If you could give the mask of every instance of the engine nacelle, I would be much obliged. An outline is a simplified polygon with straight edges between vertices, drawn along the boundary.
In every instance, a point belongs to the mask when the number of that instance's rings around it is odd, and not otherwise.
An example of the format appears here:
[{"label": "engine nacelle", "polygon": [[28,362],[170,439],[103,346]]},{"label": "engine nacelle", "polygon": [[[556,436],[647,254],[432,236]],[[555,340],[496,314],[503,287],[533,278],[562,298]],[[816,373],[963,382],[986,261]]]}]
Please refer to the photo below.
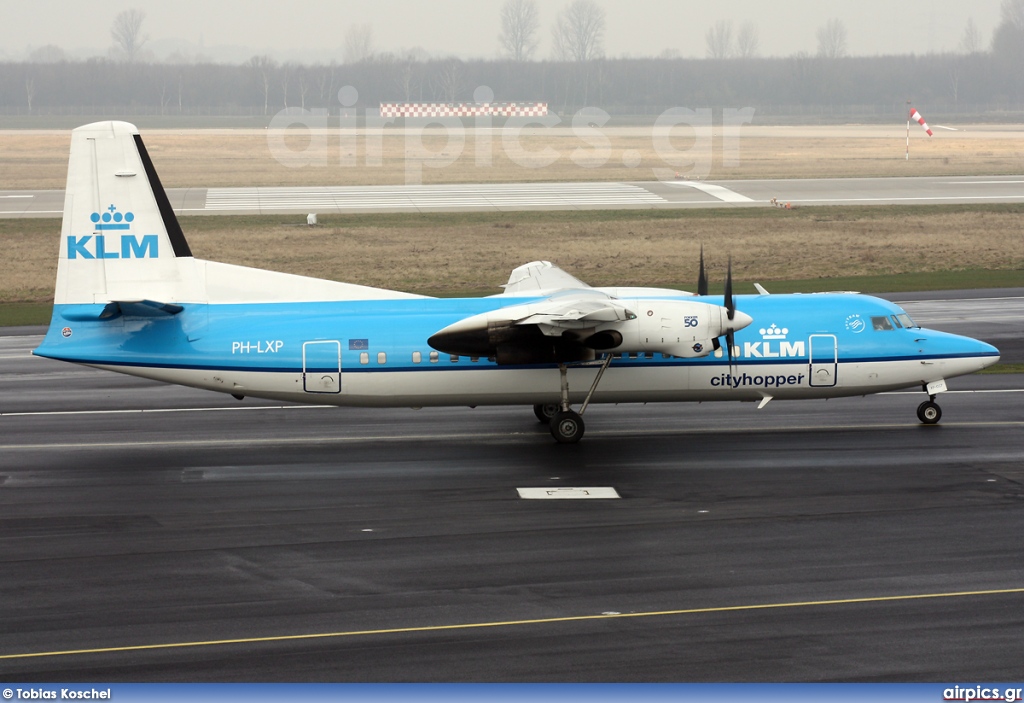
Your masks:
[{"label": "engine nacelle", "polygon": [[714,340],[723,335],[730,329],[736,330],[744,327],[752,321],[748,315],[738,311],[730,321],[726,309],[722,306],[696,301],[646,300],[641,299],[626,302],[630,308],[636,311],[637,319],[600,327],[594,336],[606,335],[613,329],[621,335],[621,344],[607,349],[614,352],[656,352],[689,358],[701,357],[710,354],[714,347]]}]

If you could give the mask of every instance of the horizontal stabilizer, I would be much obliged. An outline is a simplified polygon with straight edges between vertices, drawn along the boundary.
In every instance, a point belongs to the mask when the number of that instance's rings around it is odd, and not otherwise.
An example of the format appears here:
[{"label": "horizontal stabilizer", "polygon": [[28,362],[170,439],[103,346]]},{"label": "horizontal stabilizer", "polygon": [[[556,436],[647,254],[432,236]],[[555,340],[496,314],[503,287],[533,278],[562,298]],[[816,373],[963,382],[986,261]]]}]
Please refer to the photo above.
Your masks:
[{"label": "horizontal stabilizer", "polygon": [[181,312],[184,308],[180,305],[147,300],[139,301],[117,301],[113,304],[117,305],[123,315],[133,317],[159,317],[172,316]]},{"label": "horizontal stabilizer", "polygon": [[116,301],[105,304],[84,304],[63,306],[59,313],[61,317],[69,321],[100,321],[111,320],[122,316],[133,317],[166,317],[176,315],[184,309],[181,305],[145,300],[139,301]]}]

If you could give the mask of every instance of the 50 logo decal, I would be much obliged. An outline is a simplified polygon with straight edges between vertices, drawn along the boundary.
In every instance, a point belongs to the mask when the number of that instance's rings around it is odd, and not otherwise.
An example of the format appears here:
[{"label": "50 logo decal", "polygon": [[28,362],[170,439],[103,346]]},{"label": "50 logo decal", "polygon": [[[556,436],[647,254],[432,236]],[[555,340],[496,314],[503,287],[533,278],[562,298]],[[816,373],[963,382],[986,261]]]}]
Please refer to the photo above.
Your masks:
[{"label": "50 logo decal", "polygon": [[684,327],[687,328],[697,327],[699,323],[698,316],[684,316]]}]

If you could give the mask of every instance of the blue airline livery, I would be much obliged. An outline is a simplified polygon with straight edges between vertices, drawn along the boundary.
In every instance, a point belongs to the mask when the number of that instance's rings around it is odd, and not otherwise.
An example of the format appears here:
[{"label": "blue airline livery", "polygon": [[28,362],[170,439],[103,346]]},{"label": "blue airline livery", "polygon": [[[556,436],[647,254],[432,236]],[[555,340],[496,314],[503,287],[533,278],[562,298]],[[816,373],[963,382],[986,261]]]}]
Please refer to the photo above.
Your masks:
[{"label": "blue airline livery", "polygon": [[759,402],[861,395],[917,386],[928,396],[916,411],[922,423],[937,423],[942,413],[934,398],[946,389],[945,379],[978,371],[999,361],[999,352],[991,345],[970,338],[919,328],[900,306],[878,298],[854,294],[771,295],[758,285],[759,295],[733,296],[730,270],[723,296],[708,296],[702,256],[697,294],[664,288],[591,287],[548,262],[531,262],[514,270],[501,294],[482,298],[442,299],[213,262],[194,258],[136,127],[122,122],[100,122],[73,130],[52,321],[37,355],[162,381],[231,394],[305,403],[360,406],[528,405],[560,443],[577,443],[585,430],[582,416],[590,403],[735,400]]}]

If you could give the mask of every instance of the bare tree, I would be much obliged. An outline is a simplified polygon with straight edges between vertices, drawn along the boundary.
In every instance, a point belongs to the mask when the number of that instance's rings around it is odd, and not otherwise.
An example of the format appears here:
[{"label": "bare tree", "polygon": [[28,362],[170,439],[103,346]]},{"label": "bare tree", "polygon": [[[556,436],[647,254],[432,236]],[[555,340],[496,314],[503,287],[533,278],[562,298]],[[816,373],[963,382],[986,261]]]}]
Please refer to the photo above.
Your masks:
[{"label": "bare tree", "polygon": [[27,104],[29,114],[31,114],[35,95],[34,77],[27,76],[25,79],[25,84]]},{"label": "bare tree", "polygon": [[306,97],[312,88],[313,78],[308,68],[304,65],[300,64],[297,69],[297,80],[300,96],[300,107],[304,110],[306,106]]},{"label": "bare tree", "polygon": [[538,42],[536,34],[539,28],[539,12],[535,0],[506,0],[501,11],[501,22],[502,30],[499,36],[499,41],[505,54],[513,60],[519,62],[529,60],[537,47]]},{"label": "bare tree", "polygon": [[296,65],[289,63],[284,63],[278,72],[278,76],[281,85],[283,100],[283,106],[286,110],[289,107],[288,102],[289,84],[290,86],[291,79],[296,70]]},{"label": "bare tree", "polygon": [[270,85],[276,63],[266,55],[261,56],[254,56],[245,64],[250,72],[254,82],[263,95],[264,103],[264,115],[268,115]]},{"label": "bare tree", "polygon": [[463,64],[459,59],[451,58],[442,63],[433,81],[435,92],[440,94],[442,101],[450,103],[455,102],[460,93],[467,88],[465,68]]},{"label": "bare tree", "polygon": [[328,66],[316,66],[316,83],[321,104],[326,106],[335,94],[334,87],[336,78],[337,66],[333,60]]},{"label": "bare tree", "polygon": [[343,45],[343,63],[348,64],[356,64],[369,58],[373,52],[372,26],[369,24],[351,25],[345,35]]},{"label": "bare tree", "polygon": [[1003,0],[1001,7],[1001,21],[994,31],[992,41],[992,52],[999,64],[1013,71],[1012,78],[1008,85],[1016,84],[1018,92],[1024,93],[1024,82],[1021,78],[1019,68],[1024,60],[1024,0]]},{"label": "bare tree", "polygon": [[143,46],[148,40],[148,36],[143,36],[141,30],[145,15],[143,11],[136,8],[121,11],[115,18],[111,30],[111,35],[115,43],[123,52],[129,62],[134,62]]},{"label": "bare tree", "polygon": [[723,59],[728,58],[733,54],[732,39],[732,22],[728,20],[718,20],[710,27],[705,36],[706,42],[707,57],[713,59]]},{"label": "bare tree", "polygon": [[757,56],[759,49],[759,31],[757,25],[751,21],[746,21],[741,25],[737,35],[736,48],[736,56],[740,58],[749,59]]},{"label": "bare tree", "polygon": [[603,41],[606,21],[604,10],[593,0],[574,0],[559,15],[553,28],[554,53],[558,59],[582,62],[590,61],[603,55]]},{"label": "bare tree", "polygon": [[1001,21],[1009,25],[1018,30],[1024,31],[1024,0],[1003,0],[1001,6]]},{"label": "bare tree", "polygon": [[395,85],[404,101],[407,102],[411,101],[414,73],[413,68],[416,60],[410,58],[400,60],[397,66],[394,78]]},{"label": "bare tree", "polygon": [[982,47],[980,33],[975,24],[973,18],[968,18],[960,44],[961,51],[966,54],[971,54],[980,52]]},{"label": "bare tree", "polygon": [[833,18],[817,30],[818,50],[818,56],[830,59],[835,59],[845,56],[847,52],[847,31],[844,22],[838,18]]}]

